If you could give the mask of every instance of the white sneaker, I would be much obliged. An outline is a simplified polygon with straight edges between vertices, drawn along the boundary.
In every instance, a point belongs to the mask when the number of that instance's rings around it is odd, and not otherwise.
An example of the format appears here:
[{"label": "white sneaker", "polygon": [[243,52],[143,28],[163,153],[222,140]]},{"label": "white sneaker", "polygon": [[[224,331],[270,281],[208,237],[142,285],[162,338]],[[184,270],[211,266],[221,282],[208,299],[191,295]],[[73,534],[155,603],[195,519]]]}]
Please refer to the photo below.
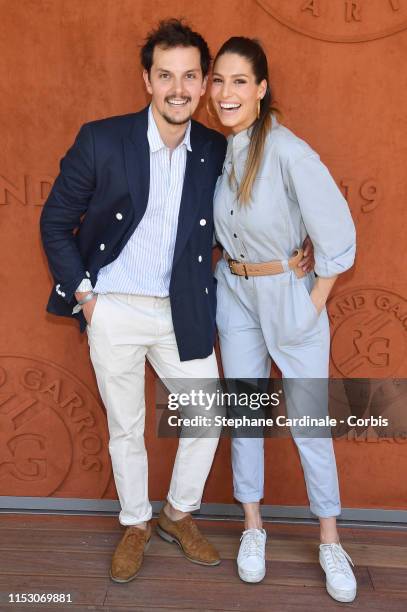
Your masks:
[{"label": "white sneaker", "polygon": [[267,535],[264,529],[258,529],[252,528],[244,531],[240,539],[241,543],[237,559],[238,571],[239,576],[243,581],[253,583],[260,582],[264,577],[266,572],[265,559],[265,547]]},{"label": "white sneaker", "polygon": [[333,543],[331,544],[320,544],[319,549],[319,560],[322,568],[326,575],[326,587],[328,592],[333,599],[342,602],[350,602],[354,600],[356,595],[357,585],[355,577],[348,561],[354,566],[352,560],[340,544]]}]

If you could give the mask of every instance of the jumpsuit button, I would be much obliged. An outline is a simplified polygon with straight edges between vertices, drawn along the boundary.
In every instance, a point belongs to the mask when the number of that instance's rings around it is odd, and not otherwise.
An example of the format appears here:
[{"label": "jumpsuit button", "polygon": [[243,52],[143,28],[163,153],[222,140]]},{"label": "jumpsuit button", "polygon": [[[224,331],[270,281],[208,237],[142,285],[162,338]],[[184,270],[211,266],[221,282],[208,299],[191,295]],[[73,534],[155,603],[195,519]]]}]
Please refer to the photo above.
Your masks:
[{"label": "jumpsuit button", "polygon": [[101,243],[99,248],[103,251],[105,248],[105,244]]},{"label": "jumpsuit button", "polygon": [[200,225],[203,226],[207,225],[206,224],[206,221],[203,217],[200,221]]},{"label": "jumpsuit button", "polygon": [[90,275],[89,271],[86,271],[86,275],[89,279],[90,277]]},{"label": "jumpsuit button", "polygon": [[235,233],[233,234],[234,238],[237,238],[237,234]]},{"label": "jumpsuit button", "polygon": [[117,214],[115,215],[118,220],[122,220],[123,218],[123,217],[122,213],[118,212],[119,213],[115,213]]},{"label": "jumpsuit button", "polygon": [[202,262],[202,257],[200,254],[198,257],[198,262],[202,263],[200,262]]},{"label": "jumpsuit button", "polygon": [[234,213],[233,209],[232,211],[231,209],[230,214],[233,215]]},{"label": "jumpsuit button", "polygon": [[208,289],[209,288],[205,287],[205,293],[208,294]]}]

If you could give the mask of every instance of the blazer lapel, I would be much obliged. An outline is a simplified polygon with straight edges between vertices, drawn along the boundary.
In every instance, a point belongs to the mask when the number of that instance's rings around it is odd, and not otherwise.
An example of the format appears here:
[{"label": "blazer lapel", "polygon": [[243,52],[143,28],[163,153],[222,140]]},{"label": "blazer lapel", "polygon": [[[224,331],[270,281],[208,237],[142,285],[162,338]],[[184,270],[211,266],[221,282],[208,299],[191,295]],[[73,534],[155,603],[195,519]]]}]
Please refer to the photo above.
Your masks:
[{"label": "blazer lapel", "polygon": [[209,153],[210,143],[203,144],[201,140],[196,137],[194,127],[194,123],[191,124],[191,147],[192,151],[187,151],[187,159],[182,193],[180,207],[176,240],[173,262],[173,269],[182,252],[193,228],[193,224],[196,219],[200,204],[200,199],[205,183],[206,172],[209,162]]},{"label": "blazer lapel", "polygon": [[149,146],[147,137],[148,121],[148,107],[136,115],[134,124],[130,135],[123,138],[123,142],[126,173],[131,197],[134,206],[136,223],[138,224],[146,211],[149,195],[150,173],[150,157]]}]

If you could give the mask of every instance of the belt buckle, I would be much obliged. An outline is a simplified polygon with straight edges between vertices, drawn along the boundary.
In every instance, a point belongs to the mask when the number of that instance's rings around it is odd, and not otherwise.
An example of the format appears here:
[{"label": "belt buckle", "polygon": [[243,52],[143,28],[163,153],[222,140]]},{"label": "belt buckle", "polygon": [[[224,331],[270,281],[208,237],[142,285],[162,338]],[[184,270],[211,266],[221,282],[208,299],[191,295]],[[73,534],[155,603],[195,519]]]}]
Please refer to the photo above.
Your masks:
[{"label": "belt buckle", "polygon": [[237,275],[237,273],[233,271],[232,264],[235,263],[240,263],[236,260],[231,258],[228,258],[227,262],[229,267],[230,272],[234,275]]},{"label": "belt buckle", "polygon": [[244,263],[234,259],[229,258],[228,263],[230,271],[230,272],[234,275],[242,276],[233,271],[231,264],[234,263],[238,263],[243,265],[244,273],[245,273],[244,276],[246,280],[248,280],[248,276],[246,268],[246,266]]}]

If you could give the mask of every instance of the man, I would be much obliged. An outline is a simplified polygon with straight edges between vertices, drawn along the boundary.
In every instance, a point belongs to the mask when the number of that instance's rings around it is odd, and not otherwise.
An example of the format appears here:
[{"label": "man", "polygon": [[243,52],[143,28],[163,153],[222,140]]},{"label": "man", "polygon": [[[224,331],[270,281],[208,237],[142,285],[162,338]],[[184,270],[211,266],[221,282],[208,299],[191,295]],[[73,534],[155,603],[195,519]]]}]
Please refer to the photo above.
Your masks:
[{"label": "man", "polygon": [[[120,523],[127,528],[112,558],[111,578],[119,583],[132,580],[140,569],[144,551],[150,539],[152,510],[148,498],[147,458],[144,442],[144,374],[146,357],[161,378],[187,379],[192,378],[218,379],[218,371],[214,350],[216,291],[211,268],[213,224],[212,201],[217,178],[221,172],[226,148],[224,136],[190,119],[206,89],[210,58],[208,46],[202,37],[178,20],[168,20],[150,33],[141,52],[144,82],[151,97],[151,105],[138,113],[89,122],[82,126],[73,145],[62,160],[60,171],[41,214],[41,231],[44,247],[55,282],[47,307],[49,313],[77,318],[82,332],[87,329],[90,354],[101,396],[106,408],[110,439],[109,446],[116,486],[121,505]],[[180,438],[167,501],[158,518],[158,531],[166,540],[178,543],[189,560],[206,565],[217,565],[220,561],[218,553],[199,531],[189,512],[199,508],[204,487],[218,442],[217,437]]]}]

